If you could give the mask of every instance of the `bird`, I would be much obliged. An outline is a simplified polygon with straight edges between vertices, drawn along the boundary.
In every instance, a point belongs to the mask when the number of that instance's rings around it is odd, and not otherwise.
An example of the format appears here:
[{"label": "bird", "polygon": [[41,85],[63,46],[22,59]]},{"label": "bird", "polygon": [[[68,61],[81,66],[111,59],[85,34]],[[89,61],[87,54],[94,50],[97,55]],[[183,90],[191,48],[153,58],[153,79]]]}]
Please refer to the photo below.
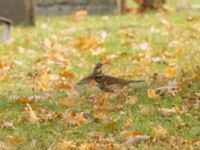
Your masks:
[{"label": "bird", "polygon": [[105,92],[109,92],[112,93],[123,89],[129,85],[129,84],[134,83],[140,82],[144,82],[146,80],[128,80],[121,78],[111,76],[103,74],[102,71],[103,64],[101,63],[97,63],[94,68],[92,73],[78,82],[78,86],[79,85],[87,83],[91,80],[93,80],[97,82],[98,88]]},{"label": "bird", "polygon": [[77,84],[77,85],[81,85],[89,83],[91,80],[95,80],[96,82],[95,78],[99,75],[102,74],[102,70],[103,64],[101,63],[97,63],[95,66],[95,67],[92,72],[92,73],[87,76],[79,81]]}]

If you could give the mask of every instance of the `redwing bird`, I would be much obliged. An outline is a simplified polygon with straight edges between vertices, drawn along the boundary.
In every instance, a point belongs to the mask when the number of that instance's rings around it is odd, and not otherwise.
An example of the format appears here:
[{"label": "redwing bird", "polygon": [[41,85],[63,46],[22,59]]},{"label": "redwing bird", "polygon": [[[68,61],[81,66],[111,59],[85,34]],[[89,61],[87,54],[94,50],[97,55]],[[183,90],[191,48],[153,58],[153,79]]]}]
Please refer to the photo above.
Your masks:
[{"label": "redwing bird", "polygon": [[120,78],[110,76],[106,75],[103,74],[102,71],[103,64],[101,63],[97,63],[92,73],[77,83],[78,85],[85,84],[92,80],[94,80],[98,83],[98,87],[103,91],[108,92],[114,92],[122,89],[129,85],[130,83],[139,82],[144,82],[144,80],[127,80]]}]

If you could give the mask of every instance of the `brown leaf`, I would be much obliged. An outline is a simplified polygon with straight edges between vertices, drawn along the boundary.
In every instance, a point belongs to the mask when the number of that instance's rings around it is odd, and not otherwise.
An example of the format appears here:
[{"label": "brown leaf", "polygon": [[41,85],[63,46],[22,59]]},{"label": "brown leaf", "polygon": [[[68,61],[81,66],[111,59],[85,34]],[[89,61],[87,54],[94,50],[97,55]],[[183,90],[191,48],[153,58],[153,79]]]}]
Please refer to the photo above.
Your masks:
[{"label": "brown leaf", "polygon": [[91,136],[91,137],[96,139],[100,139],[104,138],[106,134],[103,132],[94,131],[90,133],[89,132],[89,136]]},{"label": "brown leaf", "polygon": [[22,98],[20,98],[15,101],[18,103],[23,104],[32,103],[33,101],[33,99],[28,98],[24,97]]},{"label": "brown leaf", "polygon": [[90,142],[88,143],[82,143],[79,148],[81,150],[99,150],[98,144],[95,142]]},{"label": "brown leaf", "polygon": [[139,131],[135,130],[134,131],[130,131],[126,133],[126,137],[129,138],[129,137],[133,137],[141,135],[143,135],[143,133]]},{"label": "brown leaf", "polygon": [[147,114],[152,111],[153,111],[153,107],[149,105],[139,105],[140,110],[142,114]]},{"label": "brown leaf", "polygon": [[138,101],[138,97],[136,96],[131,96],[131,98],[130,96],[126,102],[126,104],[136,104]]},{"label": "brown leaf", "polygon": [[84,117],[83,113],[76,113],[72,111],[66,111],[68,112],[64,112],[62,115],[62,120],[66,123],[70,125],[78,125],[78,126],[87,122],[86,118]]},{"label": "brown leaf", "polygon": [[56,87],[62,90],[70,90],[71,88],[70,84],[66,83],[63,81],[59,82],[56,84]]},{"label": "brown leaf", "polygon": [[73,99],[67,98],[65,98],[60,100],[59,99],[58,103],[64,105],[69,106],[67,107],[71,107],[75,105],[75,103]]},{"label": "brown leaf", "polygon": [[71,72],[67,70],[63,70],[60,72],[60,76],[63,77],[73,79],[75,78],[75,75]]},{"label": "brown leaf", "polygon": [[30,123],[34,124],[38,124],[39,123],[39,119],[36,114],[32,109],[30,105],[28,103],[27,106],[29,113],[29,118],[28,118],[30,122]]},{"label": "brown leaf", "polygon": [[163,115],[168,116],[170,116],[178,112],[176,110],[175,108],[168,109],[170,108],[162,108],[159,110]]},{"label": "brown leaf", "polygon": [[75,40],[75,45],[81,50],[96,50],[99,46],[100,48],[100,43],[98,39],[96,37],[89,35],[87,36],[80,37],[76,39]]},{"label": "brown leaf", "polygon": [[156,92],[156,90],[154,89],[148,89],[147,93],[149,98],[153,99],[157,99],[159,96]]},{"label": "brown leaf", "polygon": [[25,142],[24,139],[20,138],[22,137],[14,136],[9,136],[9,138],[8,136],[6,140],[10,145],[15,146],[17,146],[23,144]]},{"label": "brown leaf", "polygon": [[3,122],[0,127],[4,129],[15,129],[16,128],[13,123],[14,122],[9,122],[5,121],[7,122]]},{"label": "brown leaf", "polygon": [[151,139],[151,137],[146,135],[136,135],[138,136],[133,136],[129,137],[126,143],[127,145],[131,146],[132,145],[136,145],[142,142],[145,142]]},{"label": "brown leaf", "polygon": [[35,88],[38,89],[45,91],[52,85],[51,75],[52,75],[50,70],[47,68],[44,70],[42,70],[38,76],[36,76],[33,83]]},{"label": "brown leaf", "polygon": [[86,18],[88,14],[87,11],[83,10],[79,10],[81,11],[76,11],[74,14],[74,16],[76,20],[82,20]]},{"label": "brown leaf", "polygon": [[156,137],[162,137],[166,138],[169,134],[169,133],[168,129],[163,127],[159,125],[159,126],[153,128],[153,130],[155,133]]},{"label": "brown leaf", "polygon": [[77,146],[75,142],[73,141],[62,141],[58,143],[56,147],[56,150],[66,150],[75,149]]}]

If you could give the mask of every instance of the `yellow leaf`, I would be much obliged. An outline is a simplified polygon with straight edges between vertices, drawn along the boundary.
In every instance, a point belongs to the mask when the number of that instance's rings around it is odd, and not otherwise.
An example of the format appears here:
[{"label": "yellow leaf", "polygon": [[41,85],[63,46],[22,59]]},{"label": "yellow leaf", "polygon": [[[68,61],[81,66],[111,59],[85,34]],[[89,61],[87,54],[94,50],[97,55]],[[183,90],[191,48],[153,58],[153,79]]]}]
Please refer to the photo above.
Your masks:
[{"label": "yellow leaf", "polygon": [[138,97],[137,96],[133,96],[129,98],[126,102],[126,104],[134,104],[138,102]]},{"label": "yellow leaf", "polygon": [[165,68],[164,71],[165,76],[170,77],[174,77],[178,74],[177,73],[176,69],[168,66],[168,67]]},{"label": "yellow leaf", "polygon": [[0,69],[0,81],[2,81],[6,79],[7,75],[8,74],[4,71],[1,71]]},{"label": "yellow leaf", "polygon": [[148,97],[154,99],[158,98],[160,96],[158,95],[157,94],[155,89],[148,89],[147,94],[148,92]]},{"label": "yellow leaf", "polygon": [[34,81],[34,87],[37,89],[43,90],[44,91],[48,89],[52,84],[51,75],[52,75],[50,70],[47,68],[46,70],[39,72],[41,73],[37,76],[36,77]]},{"label": "yellow leaf", "polygon": [[179,48],[176,52],[175,56],[177,57],[175,58],[179,58],[184,54],[185,50],[184,48]]}]

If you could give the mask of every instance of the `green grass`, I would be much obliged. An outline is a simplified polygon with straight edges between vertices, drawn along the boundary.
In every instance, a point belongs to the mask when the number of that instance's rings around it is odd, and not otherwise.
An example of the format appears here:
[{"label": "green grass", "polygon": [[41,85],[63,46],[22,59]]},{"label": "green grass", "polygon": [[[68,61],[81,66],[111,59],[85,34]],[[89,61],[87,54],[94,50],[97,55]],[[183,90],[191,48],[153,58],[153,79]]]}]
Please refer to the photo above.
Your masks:
[{"label": "green grass", "polygon": [[[200,85],[198,78],[193,80],[191,72],[180,73],[187,67],[191,67],[193,71],[198,72],[200,54],[199,43],[200,39],[198,29],[200,25],[200,20],[198,14],[192,11],[181,14],[173,12],[156,14],[152,12],[144,15],[138,14],[132,14],[124,16],[109,16],[109,20],[103,20],[102,17],[93,16],[89,16],[82,20],[75,21],[72,17],[41,18],[37,18],[37,22],[36,27],[32,28],[26,27],[13,27],[11,41],[7,43],[0,43],[0,62],[6,64],[9,68],[4,79],[0,81],[0,142],[5,143],[8,147],[23,150],[44,150],[50,148],[55,148],[58,143],[63,140],[69,141],[72,140],[79,144],[92,140],[91,133],[97,131],[105,133],[106,137],[113,137],[116,143],[123,144],[125,139],[121,140],[120,135],[124,132],[138,131],[142,134],[149,135],[156,138],[156,142],[151,142],[146,145],[141,144],[136,148],[143,149],[148,145],[148,149],[169,149],[173,148],[172,144],[167,143],[174,137],[178,140],[173,142],[181,149],[186,149],[190,146],[179,142],[184,139],[192,146],[192,142],[198,140],[200,135],[199,100],[194,93],[199,93]],[[186,83],[181,89],[180,93],[174,96],[166,95],[155,100],[148,98],[147,93],[148,85],[144,84],[132,86],[128,95],[137,95],[140,99],[134,104],[128,104],[122,103],[120,98],[106,98],[104,107],[108,104],[112,110],[96,110],[94,106],[104,100],[98,97],[102,92],[95,88],[85,87],[87,88],[76,89],[77,93],[75,97],[68,94],[69,90],[64,90],[57,88],[55,82],[48,88],[42,91],[37,89],[33,90],[32,79],[26,75],[29,73],[35,73],[38,68],[41,72],[44,66],[50,68],[51,74],[59,76],[59,72],[66,68],[75,74],[75,78],[69,79],[65,78],[64,81],[72,86],[91,71],[94,64],[106,56],[116,55],[110,64],[105,67],[105,73],[117,76],[121,75],[127,78],[148,78],[155,73],[162,74],[165,67],[174,62],[173,56],[180,47],[185,50],[184,54],[175,61],[175,65],[178,71],[177,77],[178,81],[187,77],[191,78],[190,83]],[[109,35],[100,47],[106,49],[101,54],[93,55],[91,51],[87,50],[83,51],[73,45],[75,37],[91,35],[99,38],[102,31]],[[159,56],[166,53],[170,54],[165,63],[152,63],[148,65],[142,60],[135,63],[134,58],[144,54],[145,52],[136,46],[144,42],[148,43],[152,50],[153,56]],[[82,123],[74,126],[66,123],[59,116],[67,110],[72,110],[78,113],[89,111],[89,116],[86,123]],[[22,103],[17,103],[16,100],[23,97],[32,97],[35,96],[36,100],[30,104],[37,115],[42,121],[38,124],[30,124],[26,104]],[[169,116],[166,116],[159,112],[159,108],[170,108],[175,107],[182,110],[186,101],[191,99],[194,103],[188,113],[176,113]],[[71,63],[64,66],[48,63],[40,59],[47,55],[60,55]],[[169,133],[168,138],[156,137],[156,132],[152,129],[159,126],[165,128]],[[68,97],[75,101],[75,106],[66,106],[59,103],[59,100]],[[45,37],[56,45],[56,49],[48,49],[44,46],[45,42]],[[165,18],[173,27],[172,31],[166,29],[166,27],[160,22],[160,18]],[[96,120],[94,116],[99,113],[103,113],[108,119]],[[196,15],[197,19],[192,22],[187,22],[187,14]],[[181,118],[181,122],[185,123],[187,127],[179,128],[179,120],[176,118]],[[45,120],[48,114],[55,114],[52,120]],[[15,128],[4,126],[5,122],[11,122]],[[133,70],[140,68],[142,75],[133,72]],[[125,129],[125,125],[130,118],[133,121]],[[147,107],[148,112],[142,112],[141,106]],[[153,28],[158,29],[160,32],[148,32]],[[174,42],[178,42],[178,45],[169,46]],[[132,34],[134,38],[130,38],[128,34]],[[12,141],[11,137],[19,138]],[[172,79],[166,78],[167,82]],[[64,49],[69,47],[69,51]],[[195,150],[198,148],[193,145]],[[162,86],[158,84],[156,87]],[[44,117],[44,121],[40,118]],[[40,112],[44,110],[47,112]]]}]

